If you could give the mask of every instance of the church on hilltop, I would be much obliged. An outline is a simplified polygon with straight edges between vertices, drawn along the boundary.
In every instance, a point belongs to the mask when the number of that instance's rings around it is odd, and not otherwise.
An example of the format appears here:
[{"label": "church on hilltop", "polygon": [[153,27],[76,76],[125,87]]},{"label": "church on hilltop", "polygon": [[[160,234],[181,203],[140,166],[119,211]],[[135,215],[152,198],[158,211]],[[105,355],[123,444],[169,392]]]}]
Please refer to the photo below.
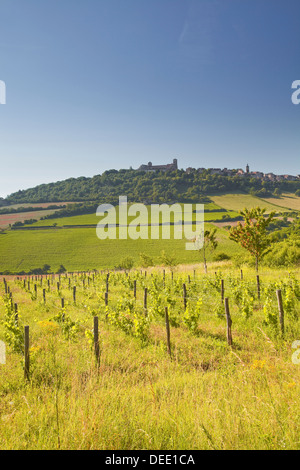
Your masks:
[{"label": "church on hilltop", "polygon": [[152,162],[150,162],[146,165],[141,165],[138,169],[138,171],[154,172],[155,171],[174,171],[178,169],[178,163],[177,159],[173,159],[173,163],[164,165],[152,165]]}]

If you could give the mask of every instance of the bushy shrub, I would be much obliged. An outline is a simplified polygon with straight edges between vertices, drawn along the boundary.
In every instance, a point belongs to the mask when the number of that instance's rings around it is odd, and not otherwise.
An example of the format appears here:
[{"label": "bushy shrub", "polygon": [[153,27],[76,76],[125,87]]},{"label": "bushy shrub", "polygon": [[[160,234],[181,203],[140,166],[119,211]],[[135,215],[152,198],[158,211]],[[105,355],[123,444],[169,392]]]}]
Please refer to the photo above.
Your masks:
[{"label": "bushy shrub", "polygon": [[289,266],[297,264],[300,264],[300,240],[290,240],[286,239],[274,245],[272,249],[264,258],[263,263],[269,266],[276,267],[285,266]]},{"label": "bushy shrub", "polygon": [[223,252],[222,252],[218,253],[218,254],[214,256],[214,261],[218,261],[229,260],[232,258],[230,256]]}]

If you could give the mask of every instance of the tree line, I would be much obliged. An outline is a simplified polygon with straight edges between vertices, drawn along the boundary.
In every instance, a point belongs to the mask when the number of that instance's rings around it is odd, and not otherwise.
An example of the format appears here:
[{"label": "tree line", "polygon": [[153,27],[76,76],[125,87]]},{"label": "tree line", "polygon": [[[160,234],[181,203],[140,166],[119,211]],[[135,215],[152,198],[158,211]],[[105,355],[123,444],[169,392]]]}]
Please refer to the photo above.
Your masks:
[{"label": "tree line", "polygon": [[90,177],[72,178],[62,181],[37,186],[33,188],[16,192],[7,197],[5,203],[11,204],[16,203],[35,203],[64,201],[69,202],[90,202],[118,204],[119,195],[126,195],[129,202],[154,203],[170,203],[174,202],[201,203],[208,202],[207,198],[208,194],[241,190],[261,197],[267,197],[273,195],[278,196],[283,191],[300,194],[300,181],[267,181],[249,176],[243,178],[237,175],[229,176],[213,174],[208,170],[201,172],[196,171],[189,174],[182,170],[166,172],[147,172],[131,170],[107,170],[103,174]]}]

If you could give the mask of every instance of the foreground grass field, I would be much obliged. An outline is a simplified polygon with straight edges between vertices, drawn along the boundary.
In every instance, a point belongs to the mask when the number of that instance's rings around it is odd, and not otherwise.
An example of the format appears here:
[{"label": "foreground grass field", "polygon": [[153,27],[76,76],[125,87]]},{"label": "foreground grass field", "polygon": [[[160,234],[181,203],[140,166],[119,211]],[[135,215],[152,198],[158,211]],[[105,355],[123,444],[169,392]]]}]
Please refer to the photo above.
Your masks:
[{"label": "foreground grass field", "polygon": [[[203,276],[202,266],[172,272],[154,269],[147,272],[111,273],[108,282],[108,305],[105,307],[106,273],[94,273],[22,280],[6,279],[14,302],[18,304],[19,317],[17,326],[1,281],[0,288],[0,339],[7,342],[6,364],[1,364],[0,401],[0,449],[154,449],[158,450],[215,449],[300,449],[299,427],[300,407],[299,401],[300,365],[292,361],[294,341],[300,339],[299,317],[300,309],[300,274],[283,271],[260,271],[261,291],[258,299],[256,276],[252,270],[243,267],[243,281],[240,272],[218,265],[209,265],[209,275]],[[225,314],[220,289],[222,278],[225,286],[225,295],[229,300],[232,323],[233,346],[227,344]],[[24,380],[24,362],[22,350],[24,325],[30,326],[30,373],[28,381]],[[285,312],[285,336],[280,333],[275,289],[281,287]],[[96,364],[93,346],[93,320],[96,315],[99,319],[100,343],[100,367]],[[164,311],[167,305],[170,320],[171,358],[168,353]],[[183,282],[187,290],[187,306],[185,310],[182,294]],[[144,309],[144,288],[148,288],[147,313]],[[77,287],[76,303],[73,299],[73,286]],[[41,294],[44,288],[46,295],[46,304]],[[134,299],[134,280],[137,287]],[[65,307],[60,306],[64,297]]]}]

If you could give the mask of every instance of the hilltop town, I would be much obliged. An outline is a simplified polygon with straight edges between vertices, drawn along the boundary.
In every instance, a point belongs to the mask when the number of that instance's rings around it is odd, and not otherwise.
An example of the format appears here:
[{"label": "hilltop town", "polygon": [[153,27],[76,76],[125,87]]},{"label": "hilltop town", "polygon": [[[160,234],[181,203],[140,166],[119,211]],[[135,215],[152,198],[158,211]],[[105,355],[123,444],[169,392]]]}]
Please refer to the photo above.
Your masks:
[{"label": "hilltop town", "polygon": [[[277,175],[271,172],[269,173],[265,173],[257,171],[251,171],[249,166],[247,163],[245,171],[240,168],[236,169],[220,168],[195,168],[189,167],[185,170],[188,175],[193,172],[202,173],[206,171],[212,174],[227,176],[231,176],[248,177],[261,179],[267,181],[298,181],[300,178],[300,173],[296,176],[287,174]],[[153,165],[151,161],[146,165],[142,165],[136,170],[139,171],[151,172],[160,171],[176,171],[178,168],[178,160],[174,158],[172,163],[164,165]]]}]

